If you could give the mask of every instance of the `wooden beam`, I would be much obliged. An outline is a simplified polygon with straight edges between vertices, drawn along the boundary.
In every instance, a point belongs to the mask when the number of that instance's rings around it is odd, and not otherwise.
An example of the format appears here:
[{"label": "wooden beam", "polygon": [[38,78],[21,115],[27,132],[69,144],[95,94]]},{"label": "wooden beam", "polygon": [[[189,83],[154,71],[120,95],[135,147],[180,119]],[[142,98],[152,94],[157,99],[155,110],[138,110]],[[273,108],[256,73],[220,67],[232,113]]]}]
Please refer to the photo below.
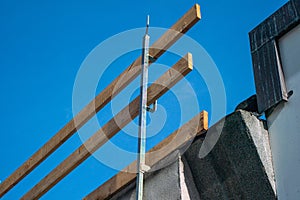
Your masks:
[{"label": "wooden beam", "polygon": [[[194,139],[195,136],[205,133],[208,129],[208,114],[205,110],[201,112],[191,120],[178,129],[157,145],[150,150],[146,155],[146,162],[148,166],[153,166],[160,161],[176,150],[180,149],[183,146]],[[116,175],[85,197],[84,200],[101,200],[108,199],[131,183],[136,179],[136,169],[137,165],[136,160]]]},{"label": "wooden beam", "polygon": [[173,44],[185,33],[196,23],[201,19],[200,6],[196,4],[182,17],[160,38],[151,46],[149,50],[149,54],[154,58],[156,59],[158,58]]},{"label": "wooden beam", "polygon": [[[139,57],[120,75],[105,89],[80,112],[59,131],[45,144],[14,172],[0,185],[0,198],[34,169],[68,139],[90,119],[109,102],[133,80],[140,74],[141,57]],[[200,7],[197,3],[165,33],[151,46],[149,52],[152,57],[157,59],[186,32],[197,22],[200,20]]]},{"label": "wooden beam", "polygon": [[[139,112],[139,97],[137,97],[127,106],[123,109],[113,118],[99,130],[82,145],[76,150],[45,177],[28,192],[20,199],[27,200],[38,199],[68,174],[85,160],[100,147],[104,144],[125,126],[133,119],[138,116]],[[189,52],[185,57],[180,59],[174,66],[165,73],[148,88],[148,96],[147,105],[151,105],[153,103],[160,97],[165,93],[175,84],[192,70],[193,66],[192,61],[192,56]]]}]

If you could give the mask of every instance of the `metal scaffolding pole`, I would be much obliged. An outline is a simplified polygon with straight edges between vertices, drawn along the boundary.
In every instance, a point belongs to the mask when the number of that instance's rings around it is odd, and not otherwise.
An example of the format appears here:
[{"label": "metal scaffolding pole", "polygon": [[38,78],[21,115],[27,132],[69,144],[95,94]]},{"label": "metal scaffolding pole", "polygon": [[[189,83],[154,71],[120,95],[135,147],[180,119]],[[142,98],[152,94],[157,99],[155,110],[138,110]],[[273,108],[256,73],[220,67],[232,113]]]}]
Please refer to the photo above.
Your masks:
[{"label": "metal scaffolding pole", "polygon": [[146,125],[147,99],[147,91],[148,77],[149,55],[149,44],[150,36],[148,35],[149,21],[149,16],[147,16],[147,19],[146,32],[143,39],[142,65],[141,79],[140,94],[140,106],[139,119],[138,152],[138,160],[137,165],[138,172],[136,186],[136,199],[138,200],[142,200],[143,198],[143,187],[145,168],[146,168],[145,163],[146,141]]}]

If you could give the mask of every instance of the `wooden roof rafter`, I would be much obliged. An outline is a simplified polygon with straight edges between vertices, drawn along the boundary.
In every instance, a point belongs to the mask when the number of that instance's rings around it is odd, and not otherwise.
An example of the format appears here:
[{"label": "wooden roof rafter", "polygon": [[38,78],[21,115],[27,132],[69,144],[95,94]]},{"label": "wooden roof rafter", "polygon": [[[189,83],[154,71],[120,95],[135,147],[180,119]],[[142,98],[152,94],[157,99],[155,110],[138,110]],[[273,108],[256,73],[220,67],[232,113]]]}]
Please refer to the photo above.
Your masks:
[{"label": "wooden roof rafter", "polygon": [[[61,129],[47,142],[16,170],[5,180],[0,184],[0,199],[4,195],[24,178],[66,141],[101,109],[106,105],[128,85],[133,80],[140,74],[141,70],[139,66],[141,65],[141,55],[120,75],[106,88],[98,95],[71,120]],[[201,19],[200,8],[199,4],[196,4],[183,16],[151,46],[149,50],[150,56],[156,60],[185,33],[195,24]],[[187,57],[189,57],[188,53]]]}]

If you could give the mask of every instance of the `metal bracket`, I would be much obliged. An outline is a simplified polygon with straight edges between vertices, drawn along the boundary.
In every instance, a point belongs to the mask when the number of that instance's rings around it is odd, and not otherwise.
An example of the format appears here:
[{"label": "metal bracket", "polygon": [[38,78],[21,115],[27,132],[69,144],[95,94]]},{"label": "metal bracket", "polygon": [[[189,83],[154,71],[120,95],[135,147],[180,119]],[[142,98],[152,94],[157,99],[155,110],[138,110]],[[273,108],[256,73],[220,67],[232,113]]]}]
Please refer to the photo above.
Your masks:
[{"label": "metal bracket", "polygon": [[148,172],[151,168],[151,167],[145,164],[141,164],[140,167],[140,171],[143,173]]},{"label": "metal bracket", "polygon": [[150,55],[149,54],[148,58],[151,63],[153,63],[158,59],[154,57]]},{"label": "metal bracket", "polygon": [[146,110],[149,112],[154,113],[157,109],[157,100],[155,100],[155,101],[152,105],[154,106],[152,108],[149,106],[146,107]]}]

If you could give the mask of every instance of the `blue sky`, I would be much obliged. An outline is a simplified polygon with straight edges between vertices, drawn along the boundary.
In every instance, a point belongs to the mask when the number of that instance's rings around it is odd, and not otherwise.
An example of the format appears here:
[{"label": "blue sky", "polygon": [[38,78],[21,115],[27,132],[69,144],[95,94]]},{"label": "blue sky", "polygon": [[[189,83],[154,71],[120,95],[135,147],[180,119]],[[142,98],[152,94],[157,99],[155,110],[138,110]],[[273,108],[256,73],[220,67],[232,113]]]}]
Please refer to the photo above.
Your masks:
[{"label": "blue sky", "polygon": [[[92,50],[101,42],[114,35],[127,30],[143,27],[147,13],[151,15],[151,26],[166,28],[170,26],[197,2],[201,7],[202,19],[186,34],[203,46],[215,63],[223,79],[226,91],[226,98],[227,113],[232,112],[238,103],[255,93],[248,35],[249,31],[284,4],[287,0],[265,1],[258,0],[200,1],[189,0],[181,1],[43,1],[27,1],[1,0],[0,5],[0,60],[1,80],[0,89],[2,93],[0,100],[2,136],[0,143],[0,180],[2,181],[27,159],[65,124],[72,118],[72,92],[77,73],[82,63]],[[41,199],[55,199],[59,198],[80,199],[86,195],[117,172],[91,157],[70,174],[45,195]],[[18,199],[78,147],[81,143],[80,137],[76,134],[6,195],[2,199]],[[149,147],[154,144],[180,126],[178,115],[182,115],[174,108],[179,105],[174,94],[168,93],[160,101],[167,114],[165,126],[157,138],[151,138]],[[135,51],[120,58],[110,65],[96,91],[100,91],[130,64],[140,52]],[[198,95],[200,109],[210,111],[212,106],[203,80],[199,74],[193,72],[188,79]],[[113,142],[121,147],[134,150],[136,146],[132,138],[125,133],[121,133]],[[167,54],[157,62],[171,66],[180,58],[171,54]],[[111,108],[109,104],[98,117],[101,125],[111,118]],[[176,123],[171,123],[170,116],[174,117]],[[168,103],[171,100],[175,100],[171,107]],[[184,121],[190,120],[186,117]],[[105,115],[105,119],[100,118]]]}]

